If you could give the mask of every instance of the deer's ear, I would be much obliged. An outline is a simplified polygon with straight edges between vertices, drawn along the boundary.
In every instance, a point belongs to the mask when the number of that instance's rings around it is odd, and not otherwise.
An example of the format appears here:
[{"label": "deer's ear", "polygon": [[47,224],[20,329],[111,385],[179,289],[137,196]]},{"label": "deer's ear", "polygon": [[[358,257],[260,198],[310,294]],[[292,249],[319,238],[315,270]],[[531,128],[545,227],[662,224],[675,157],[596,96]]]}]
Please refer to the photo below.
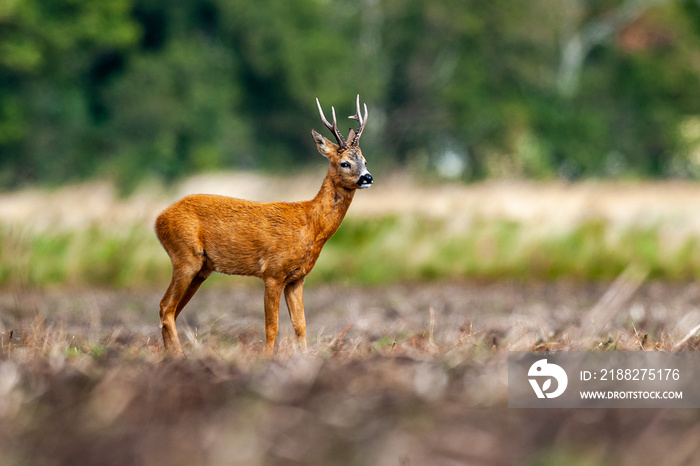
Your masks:
[{"label": "deer's ear", "polygon": [[356,135],[356,133],[354,129],[350,127],[348,135],[346,139],[348,141],[348,145],[350,145],[354,139]]},{"label": "deer's ear", "polygon": [[312,136],[316,144],[318,150],[324,157],[329,158],[332,154],[337,153],[339,146],[335,144],[314,130],[312,130]]}]

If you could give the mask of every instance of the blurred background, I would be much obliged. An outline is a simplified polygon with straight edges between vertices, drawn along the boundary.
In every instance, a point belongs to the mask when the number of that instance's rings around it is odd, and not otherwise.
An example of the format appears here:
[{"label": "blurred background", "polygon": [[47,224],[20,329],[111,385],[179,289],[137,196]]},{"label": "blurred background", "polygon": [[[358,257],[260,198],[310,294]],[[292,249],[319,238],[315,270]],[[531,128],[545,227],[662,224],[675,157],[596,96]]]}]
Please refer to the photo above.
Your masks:
[{"label": "blurred background", "polygon": [[361,144],[377,182],[371,191],[359,194],[341,230],[328,244],[311,280],[374,284],[410,279],[487,278],[612,280],[633,263],[654,278],[687,279],[700,276],[700,223],[695,214],[700,192],[700,78],[700,2],[694,0],[446,1],[398,0],[271,0],[264,3],[216,0],[4,0],[0,5],[0,212],[0,284],[40,286],[51,284],[134,286],[167,284],[170,264],[151,231],[154,217],[166,206],[187,193],[208,192],[262,201],[310,199],[317,191],[326,166],[313,145],[310,128],[322,129],[314,99],[337,109],[342,126],[351,127],[356,93],[368,104],[370,121]]},{"label": "blurred background", "polygon": [[[508,410],[506,358],[509,350],[697,351],[700,347],[700,79],[700,0],[265,0],[0,0],[0,465],[116,464],[482,464],[581,465],[700,464],[699,410]],[[235,277],[211,276],[177,321],[188,360],[163,361],[157,306],[170,279],[171,264],[152,230],[160,210],[186,194],[206,192],[262,201],[311,199],[318,191],[327,163],[315,149],[309,130],[323,130],[314,99],[337,111],[342,130],[350,127],[357,93],[369,108],[369,123],[360,142],[376,184],[357,194],[341,228],[327,243],[304,288],[310,353],[295,354],[293,330],[282,305],[277,356],[263,359],[262,283]]]},{"label": "blurred background", "polygon": [[575,180],[590,178],[698,178],[700,169],[700,2],[693,0],[536,0],[525,2],[447,0],[433,3],[420,0],[271,0],[261,3],[215,0],[4,0],[0,5],[0,188],[9,189],[32,184],[57,184],[94,177],[108,177],[127,190],[148,176],[168,181],[196,172],[223,169],[252,169],[277,172],[319,161],[308,132],[319,124],[314,98],[346,115],[352,115],[355,93],[368,103],[371,122],[362,140],[372,166],[404,169],[467,181],[496,177]]}]

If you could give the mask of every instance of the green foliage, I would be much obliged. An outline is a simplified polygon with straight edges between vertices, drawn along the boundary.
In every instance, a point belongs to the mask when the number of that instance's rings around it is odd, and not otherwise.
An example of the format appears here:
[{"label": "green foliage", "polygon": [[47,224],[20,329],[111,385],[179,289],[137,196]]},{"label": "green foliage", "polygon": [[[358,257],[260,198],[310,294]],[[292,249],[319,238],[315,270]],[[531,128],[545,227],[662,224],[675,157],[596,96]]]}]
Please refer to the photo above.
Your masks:
[{"label": "green foliage", "polygon": [[215,0],[21,0],[5,0],[0,6],[0,188],[35,182],[59,183],[95,175],[115,177],[127,189],[147,174],[170,180],[196,171],[235,167],[277,169],[317,159],[308,132],[319,125],[313,97],[349,115],[353,96],[358,91],[369,104],[371,121],[362,144],[373,163],[405,163],[449,173],[450,167],[439,169],[448,153],[463,160],[454,177],[511,176],[541,178],[699,176],[697,121],[700,114],[700,72],[695,64],[700,44],[700,7],[688,1],[633,2],[618,0],[583,2],[493,0],[489,2],[394,0],[350,2],[309,0],[270,0],[263,6],[250,2]]},{"label": "green foliage", "polygon": [[232,112],[240,97],[228,83],[235,64],[226,50],[201,39],[197,41],[170,44],[161,54],[134,58],[123,79],[116,82],[106,94],[105,101],[111,110],[111,118],[106,125],[110,150],[114,153],[104,168],[107,174],[116,174],[122,184],[137,182],[144,174],[155,173],[169,181],[184,174],[234,164],[248,143],[246,122]]},{"label": "green foliage", "polygon": [[12,286],[91,285],[125,287],[137,287],[143,284],[167,283],[170,273],[169,260],[151,231],[146,231],[141,228],[133,228],[124,232],[94,226],[86,231],[50,233],[33,235],[8,228],[0,228],[0,240],[3,244],[0,254],[0,284]]},{"label": "green foliage", "polygon": [[[552,234],[535,233],[533,229],[512,221],[480,220],[457,232],[444,220],[406,216],[389,216],[380,218],[348,218],[326,245],[314,269],[307,279],[309,283],[334,282],[379,285],[406,280],[479,279],[553,280],[562,279],[605,281],[614,279],[631,266],[647,272],[649,277],[668,280],[690,280],[700,277],[700,243],[693,237],[668,243],[660,229],[638,227],[621,230],[601,221],[588,221],[569,231]],[[85,285],[135,288],[167,285],[171,270],[168,257],[151,231],[141,226],[115,231],[96,225],[84,231],[32,234],[6,227],[0,229],[0,286],[22,286],[39,287],[55,285],[81,286]],[[212,283],[230,283],[230,279],[212,279]]]},{"label": "green foliage", "polygon": [[581,280],[612,280],[631,265],[647,271],[650,277],[675,280],[696,279],[700,271],[700,250],[696,240],[690,238],[678,244],[664,244],[660,231],[655,228],[637,228],[618,232],[602,221],[585,222],[570,232],[550,235],[536,235],[519,223],[508,221],[478,221],[462,233],[448,234],[445,223],[436,220],[387,217],[379,220],[346,219],[339,231],[327,244],[309,280],[358,282],[366,284],[383,284],[399,280],[433,280],[449,278],[548,280],[565,278]]}]

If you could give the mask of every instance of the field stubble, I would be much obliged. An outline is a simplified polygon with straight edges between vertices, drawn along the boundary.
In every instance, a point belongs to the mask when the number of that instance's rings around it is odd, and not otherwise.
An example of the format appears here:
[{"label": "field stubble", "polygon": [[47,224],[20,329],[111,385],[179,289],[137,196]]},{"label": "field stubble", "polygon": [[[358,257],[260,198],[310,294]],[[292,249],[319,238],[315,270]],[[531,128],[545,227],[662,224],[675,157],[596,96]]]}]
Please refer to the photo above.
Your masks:
[{"label": "field stubble", "polygon": [[[0,366],[0,464],[282,464],[690,464],[700,461],[700,419],[696,410],[508,410],[506,356],[509,349],[698,350],[700,337],[683,338],[700,317],[700,287],[694,284],[619,282],[613,285],[569,283],[459,282],[368,287],[325,285],[310,287],[306,295],[310,353],[295,353],[291,324],[282,315],[277,357],[263,356],[261,290],[251,286],[209,287],[201,291],[181,316],[180,327],[185,340],[186,360],[165,360],[157,330],[157,292],[80,291],[18,292],[2,294]],[[612,304],[608,325],[583,335],[587,319],[603,303]]]}]

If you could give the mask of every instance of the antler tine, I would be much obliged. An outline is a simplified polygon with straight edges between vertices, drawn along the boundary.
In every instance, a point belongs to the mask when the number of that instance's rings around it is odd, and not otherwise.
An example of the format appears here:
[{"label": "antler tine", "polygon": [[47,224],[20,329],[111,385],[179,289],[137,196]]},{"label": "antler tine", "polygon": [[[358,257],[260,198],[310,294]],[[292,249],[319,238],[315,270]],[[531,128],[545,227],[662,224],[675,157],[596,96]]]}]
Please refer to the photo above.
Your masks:
[{"label": "antler tine", "polygon": [[333,127],[335,128],[337,127],[337,123],[336,114],[334,108],[334,106],[332,106],[332,111],[333,123]]},{"label": "antler tine", "polygon": [[318,98],[316,98],[316,101],[317,105],[320,115],[322,121],[327,128],[331,129],[332,125],[328,122],[323,111],[320,103]]},{"label": "antler tine", "polygon": [[368,112],[366,103],[362,105],[364,105],[364,118],[362,115],[361,111],[359,93],[356,99],[356,114],[347,118],[354,119],[358,121],[359,125],[354,137],[350,145],[357,145],[366,123],[368,115]]},{"label": "antler tine", "polygon": [[356,114],[347,118],[352,119],[358,120],[360,128],[363,124],[363,119],[361,113],[359,97],[358,93],[356,100]]},{"label": "antler tine", "polygon": [[318,98],[316,98],[317,105],[320,115],[321,119],[324,124],[333,134],[339,145],[343,150],[348,146],[345,140],[338,129],[337,124],[336,114],[333,106],[332,109],[333,124],[329,123],[325,116]]},{"label": "antler tine", "polygon": [[358,120],[360,126],[364,125],[363,124],[363,119],[361,113],[360,103],[359,99],[359,95],[358,93],[356,100],[356,114],[347,118],[352,119]]}]

